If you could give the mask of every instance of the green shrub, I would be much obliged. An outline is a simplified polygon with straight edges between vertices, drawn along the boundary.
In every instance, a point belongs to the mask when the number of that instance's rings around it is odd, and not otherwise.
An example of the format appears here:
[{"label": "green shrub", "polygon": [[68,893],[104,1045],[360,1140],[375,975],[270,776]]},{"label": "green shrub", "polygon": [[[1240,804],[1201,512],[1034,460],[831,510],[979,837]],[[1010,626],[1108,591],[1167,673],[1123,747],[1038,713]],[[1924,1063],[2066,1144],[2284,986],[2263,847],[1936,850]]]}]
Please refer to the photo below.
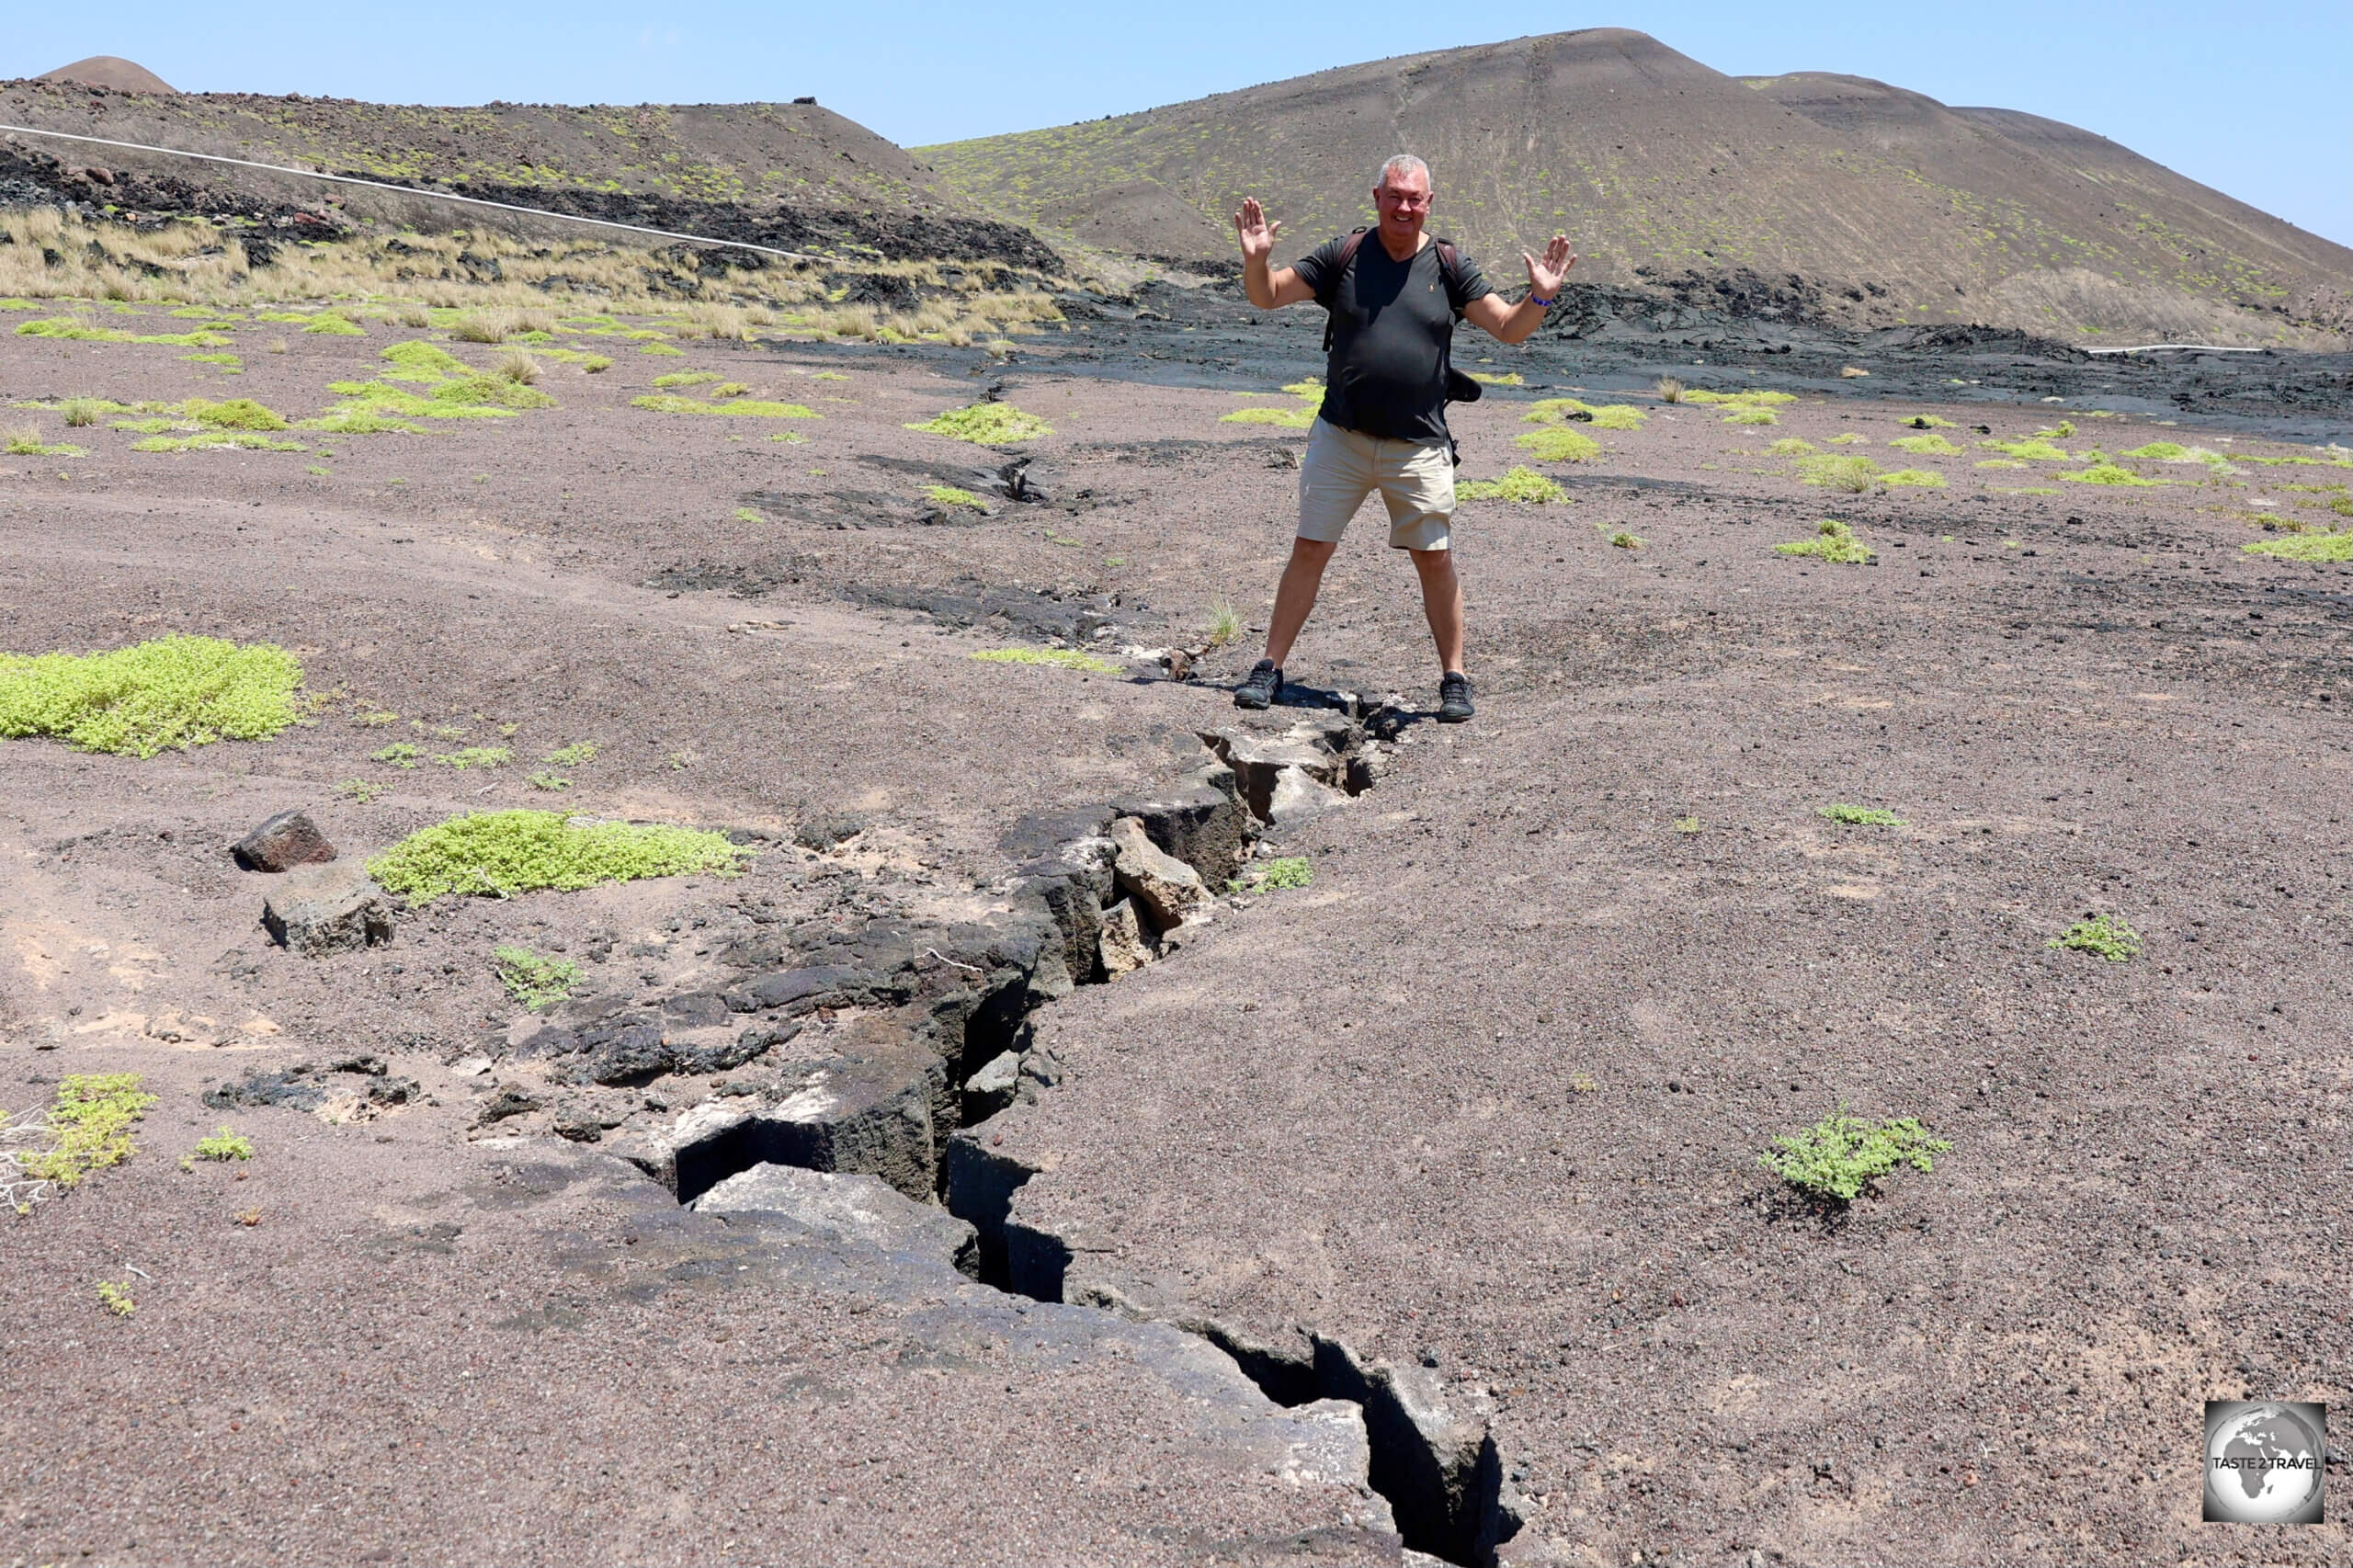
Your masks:
[{"label": "green shrub", "polygon": [[367,862],[367,870],[381,885],[422,905],[449,893],[505,896],[542,889],[574,891],[604,883],[704,871],[734,875],[746,853],[719,834],[670,825],[575,821],[557,813],[527,810],[474,812],[418,831]]},{"label": "green shrub", "polygon": [[2127,962],[2140,954],[2142,942],[2137,932],[2120,920],[2103,914],[2087,916],[2072,924],[2062,935],[2046,942],[2048,948],[2091,952],[2111,962]]},{"label": "green shrub", "polygon": [[119,1165],[135,1153],[130,1129],[157,1099],[144,1092],[140,1074],[67,1074],[61,1079],[51,1104],[28,1121],[6,1131],[10,1142],[29,1142],[32,1146],[9,1149],[0,1159],[0,1198],[23,1213],[40,1199],[76,1186],[93,1172]]},{"label": "green shrub", "polygon": [[392,367],[383,372],[384,380],[429,385],[472,374],[471,366],[428,340],[414,340],[388,346],[379,356]]},{"label": "green shrub", "polygon": [[1905,1117],[1877,1123],[1847,1114],[1844,1108],[1801,1133],[1777,1135],[1775,1150],[1759,1156],[1760,1165],[1811,1199],[1844,1204],[1860,1195],[1865,1184],[1891,1174],[1901,1164],[1926,1173],[1933,1170],[1933,1155],[1949,1151],[1949,1142],[1933,1138],[1917,1119]]},{"label": "green shrub", "polygon": [[494,953],[494,971],[515,1002],[535,1012],[568,998],[579,978],[579,968],[573,960],[538,954],[526,947],[509,945],[497,948]]},{"label": "green shrub", "polygon": [[722,379],[716,372],[703,371],[681,371],[657,376],[652,384],[658,390],[665,391],[705,384],[718,381]]},{"label": "green shrub", "polygon": [[2245,552],[2282,559],[2322,563],[2353,561],[2353,531],[2295,534],[2250,543],[2242,547]]},{"label": "green shrub", "polygon": [[1891,811],[1875,808],[1864,808],[1844,803],[1834,803],[1817,809],[1817,814],[1838,824],[1849,825],[1894,826],[1904,825],[1904,820]]},{"label": "green shrub", "polygon": [[1233,411],[1221,416],[1220,422],[1273,426],[1285,428],[1302,429],[1312,428],[1318,415],[1318,409],[1313,406],[1292,409],[1261,406],[1250,406]]},{"label": "green shrub", "polygon": [[1730,425],[1744,426],[1770,426],[1778,423],[1778,416],[1770,408],[1743,406],[1725,415],[1722,422]]},{"label": "green shrub", "polygon": [[273,440],[265,435],[238,431],[210,431],[188,437],[153,436],[132,444],[131,450],[147,453],[256,449],[261,450],[304,451],[308,449],[297,442]]},{"label": "green shrub", "polygon": [[1857,432],[1848,432],[1829,438],[1827,444],[1832,445],[1869,445],[1869,438]]},{"label": "green shrub", "polygon": [[1820,455],[1798,460],[1797,473],[1803,483],[1843,493],[1860,494],[1868,492],[1881,472],[1872,460],[1860,456],[1841,457]]},{"label": "green shrub", "polygon": [[1603,449],[1597,442],[1578,431],[1563,427],[1548,427],[1521,435],[1515,439],[1515,444],[1530,454],[1536,460],[1550,462],[1575,462],[1594,460],[1603,456]]},{"label": "green shrub", "polygon": [[267,739],[295,722],[293,694],[301,678],[301,665],[286,649],[267,642],[241,646],[209,637],[173,636],[105,653],[22,655],[0,653],[0,737],[51,736],[80,749],[143,757],[228,739]]},{"label": "green shrub", "polygon": [[2046,440],[2036,437],[2011,440],[1992,439],[1980,441],[1978,447],[2002,452],[2012,458],[2029,460],[2069,460],[2073,455]]},{"label": "green shrub", "polygon": [[2164,484],[2165,481],[2145,478],[2115,463],[2102,460],[2078,471],[2063,472],[2056,476],[2063,481],[2107,486],[2149,487]]},{"label": "green shrub", "polygon": [[1879,476],[1881,484],[1894,487],[1946,488],[1948,483],[1942,474],[1930,471],[1909,468],[1884,472]]},{"label": "green shrub", "polygon": [[1966,449],[1938,435],[1932,434],[1894,439],[1889,444],[1902,450],[1916,455],[1951,456],[1962,453]]},{"label": "green shrub", "polygon": [[446,754],[436,755],[433,759],[436,763],[462,771],[477,767],[493,768],[502,767],[512,760],[513,755],[510,749],[503,747],[469,746]]},{"label": "green shrub", "polygon": [[927,421],[906,424],[906,428],[983,445],[1014,445],[1052,434],[1051,425],[1004,402],[982,402],[966,407],[949,410]]},{"label": "green shrub", "polygon": [[599,746],[593,741],[581,741],[547,754],[540,760],[545,763],[559,767],[576,767],[594,759],[598,754]]},{"label": "green shrub", "polygon": [[242,398],[216,402],[192,397],[179,406],[186,416],[211,428],[256,432],[274,432],[289,429],[289,422],[274,411],[251,399]]},{"label": "green shrub", "polygon": [[415,744],[404,743],[392,743],[371,756],[370,760],[391,764],[404,769],[413,769],[418,766],[422,756],[421,749]]},{"label": "green shrub", "polygon": [[980,497],[968,491],[956,487],[939,484],[924,486],[923,494],[926,499],[937,506],[962,507],[986,512],[988,506]]},{"label": "green shrub", "polygon": [[1483,384],[1517,387],[1524,385],[1524,378],[1517,372],[1498,373],[1471,371],[1465,373],[1473,381]]},{"label": "green shrub", "polygon": [[1868,563],[1873,557],[1872,551],[1855,537],[1849,525],[1835,519],[1825,519],[1817,524],[1817,532],[1813,538],[1778,544],[1773,548],[1779,554],[1817,558],[1833,563],[1847,564]]},{"label": "green shrub", "polygon": [[23,322],[15,330],[19,335],[71,340],[162,345],[190,347],[218,347],[229,345],[233,339],[222,333],[202,329],[176,334],[140,335],[66,318],[54,318]]},{"label": "green shrub", "polygon": [[1608,541],[1612,547],[1631,550],[1638,550],[1643,547],[1645,540],[1627,531],[1620,530],[1609,534]]},{"label": "green shrub", "polygon": [[102,1305],[112,1314],[121,1317],[129,1317],[136,1312],[136,1303],[129,1285],[113,1281],[98,1281],[96,1287],[96,1293]]},{"label": "green shrub", "polygon": [[249,1140],[234,1132],[225,1125],[219,1128],[214,1134],[199,1139],[194,1148],[194,1157],[205,1160],[223,1162],[246,1160],[253,1156],[254,1147]]},{"label": "green shrub", "polygon": [[767,418],[815,419],[824,417],[802,404],[745,399],[724,403],[710,403],[672,394],[647,394],[631,399],[631,406],[653,411],[676,414]]},{"label": "green shrub", "polygon": [[986,662],[1056,667],[1102,674],[1121,674],[1123,667],[1076,650],[1065,649],[1008,649],[978,651],[969,655],[972,659]]},{"label": "green shrub", "polygon": [[1313,881],[1311,862],[1305,857],[1278,857],[1250,869],[1242,876],[1230,880],[1228,887],[1231,892],[1257,892],[1292,890],[1307,887]]},{"label": "green shrub", "polygon": [[1568,501],[1567,492],[1556,482],[1523,466],[1516,466],[1495,480],[1465,482],[1457,485],[1457,499],[1463,501],[1497,500],[1524,504],[1555,504]]},{"label": "green shrub", "polygon": [[1769,455],[1792,458],[1815,454],[1816,449],[1813,444],[1798,437],[1784,437],[1773,441],[1768,449]]},{"label": "green shrub", "polygon": [[303,329],[305,334],[335,335],[365,335],[365,329],[335,312],[327,312],[315,316]]}]

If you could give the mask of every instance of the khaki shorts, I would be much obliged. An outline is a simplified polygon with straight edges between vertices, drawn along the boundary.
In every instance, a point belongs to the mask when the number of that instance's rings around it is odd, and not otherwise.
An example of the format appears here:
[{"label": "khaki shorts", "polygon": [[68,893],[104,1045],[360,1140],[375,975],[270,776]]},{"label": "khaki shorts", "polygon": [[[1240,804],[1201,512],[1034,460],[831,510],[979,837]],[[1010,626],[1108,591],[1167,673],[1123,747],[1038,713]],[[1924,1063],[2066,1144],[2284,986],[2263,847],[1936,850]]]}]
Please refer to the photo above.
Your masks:
[{"label": "khaki shorts", "polygon": [[1389,512],[1392,548],[1422,551],[1442,551],[1450,548],[1449,517],[1455,504],[1454,469],[1449,448],[1370,437],[1317,419],[1301,466],[1299,538],[1336,544],[1369,493],[1378,489]]}]

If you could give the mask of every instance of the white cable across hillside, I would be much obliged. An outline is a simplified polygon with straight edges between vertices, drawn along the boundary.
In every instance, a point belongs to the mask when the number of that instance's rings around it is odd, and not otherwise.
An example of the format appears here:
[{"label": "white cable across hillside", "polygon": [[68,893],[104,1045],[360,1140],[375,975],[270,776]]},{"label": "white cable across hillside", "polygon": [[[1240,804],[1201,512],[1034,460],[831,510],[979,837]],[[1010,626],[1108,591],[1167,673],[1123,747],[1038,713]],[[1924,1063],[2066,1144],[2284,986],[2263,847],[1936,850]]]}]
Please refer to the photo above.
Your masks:
[{"label": "white cable across hillside", "polygon": [[2143,346],[2121,347],[2085,347],[2082,351],[2091,354],[2125,354],[2165,350],[2180,350],[2230,353],[2263,353],[2265,349],[2259,347],[2233,347],[2167,343]]},{"label": "white cable across hillside", "polygon": [[308,178],[381,189],[411,196],[557,219],[707,245],[741,249],[800,261],[832,263],[835,258],[790,251],[742,241],[720,239],[426,189],[353,176],[323,173],[220,155],[201,153],[42,129],[0,124],[0,132],[14,132],[268,171]]}]

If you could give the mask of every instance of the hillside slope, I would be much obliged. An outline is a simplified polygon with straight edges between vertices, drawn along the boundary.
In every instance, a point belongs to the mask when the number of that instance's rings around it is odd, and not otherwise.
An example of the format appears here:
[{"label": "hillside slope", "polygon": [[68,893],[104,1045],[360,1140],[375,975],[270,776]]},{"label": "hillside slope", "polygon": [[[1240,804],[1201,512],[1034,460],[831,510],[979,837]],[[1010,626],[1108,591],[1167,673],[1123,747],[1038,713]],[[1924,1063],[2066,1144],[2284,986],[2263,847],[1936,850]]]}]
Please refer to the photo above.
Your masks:
[{"label": "hillside slope", "polygon": [[[1287,251],[1370,221],[1372,172],[1389,153],[1410,148],[1431,161],[1440,200],[1435,224],[1508,277],[1518,250],[1560,227],[1578,245],[1580,279],[1870,325],[1966,320],[2072,334],[2180,324],[2248,340],[2304,336],[2353,294],[2353,256],[2086,134],[2058,126],[2025,138],[2010,122],[1854,79],[1807,75],[1743,83],[1630,29],[1597,28],[1366,63],[1100,121],[915,150],[959,187],[1006,215],[1096,244],[1179,260],[1231,259],[1223,216],[1252,193],[1287,222]],[[2097,159],[2063,156],[2067,137],[2098,144]]]},{"label": "hillside slope", "polygon": [[[345,99],[227,94],[163,94],[99,90],[73,81],[25,80],[0,84],[0,121],[506,199],[670,227],[725,216],[724,235],[783,244],[840,243],[908,255],[986,256],[1031,267],[1051,267],[1058,259],[1024,230],[993,221],[884,138],[813,103],[670,106],[386,106]],[[25,147],[71,164],[137,167],[200,182],[246,178],[200,165],[28,137]]]}]

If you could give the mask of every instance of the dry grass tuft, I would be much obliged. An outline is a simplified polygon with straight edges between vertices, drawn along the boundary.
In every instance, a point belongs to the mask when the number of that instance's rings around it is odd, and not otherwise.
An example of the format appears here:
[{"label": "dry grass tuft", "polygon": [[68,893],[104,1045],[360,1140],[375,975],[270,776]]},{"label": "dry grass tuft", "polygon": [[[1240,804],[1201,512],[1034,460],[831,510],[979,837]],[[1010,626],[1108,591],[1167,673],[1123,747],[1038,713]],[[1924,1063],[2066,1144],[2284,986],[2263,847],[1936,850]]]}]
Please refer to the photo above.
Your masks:
[{"label": "dry grass tuft", "polygon": [[494,366],[494,373],[512,382],[525,386],[534,385],[542,374],[540,364],[528,353],[516,350],[502,355]]}]

